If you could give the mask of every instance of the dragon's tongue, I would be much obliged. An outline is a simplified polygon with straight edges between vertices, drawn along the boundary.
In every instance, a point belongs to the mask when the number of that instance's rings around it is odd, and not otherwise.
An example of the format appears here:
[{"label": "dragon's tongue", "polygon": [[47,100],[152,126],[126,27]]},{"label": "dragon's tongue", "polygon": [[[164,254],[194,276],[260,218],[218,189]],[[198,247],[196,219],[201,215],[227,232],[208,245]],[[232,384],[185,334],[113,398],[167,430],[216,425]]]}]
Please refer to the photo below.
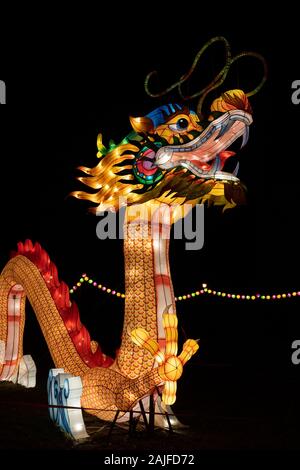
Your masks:
[{"label": "dragon's tongue", "polygon": [[221,161],[221,165],[223,169],[223,167],[227,159],[231,157],[236,155],[236,152],[227,150],[223,151],[222,150],[219,154],[219,157]]},{"label": "dragon's tongue", "polygon": [[220,152],[219,155],[222,160],[224,160],[228,159],[228,158],[233,156],[236,155],[236,152],[232,151],[225,150],[225,151]]}]

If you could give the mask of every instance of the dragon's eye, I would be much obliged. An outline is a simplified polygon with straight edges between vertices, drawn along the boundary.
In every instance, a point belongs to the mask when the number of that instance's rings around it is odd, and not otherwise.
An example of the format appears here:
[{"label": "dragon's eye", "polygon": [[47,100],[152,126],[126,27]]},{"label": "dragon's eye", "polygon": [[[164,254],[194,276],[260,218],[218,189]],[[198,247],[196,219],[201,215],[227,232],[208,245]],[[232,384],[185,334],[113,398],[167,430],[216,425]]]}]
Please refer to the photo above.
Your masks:
[{"label": "dragon's eye", "polygon": [[183,131],[187,129],[189,125],[189,121],[188,120],[184,118],[181,118],[174,124],[169,125],[170,129],[174,131]]}]

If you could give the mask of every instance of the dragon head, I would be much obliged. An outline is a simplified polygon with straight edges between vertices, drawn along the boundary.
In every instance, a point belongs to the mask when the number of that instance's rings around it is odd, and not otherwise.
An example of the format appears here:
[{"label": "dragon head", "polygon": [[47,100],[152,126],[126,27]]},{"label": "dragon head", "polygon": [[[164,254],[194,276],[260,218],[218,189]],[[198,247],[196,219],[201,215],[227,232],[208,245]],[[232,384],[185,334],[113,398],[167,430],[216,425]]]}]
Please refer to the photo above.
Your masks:
[{"label": "dragon head", "polygon": [[242,136],[242,147],[247,143],[249,132],[249,127],[252,122],[251,107],[245,93],[240,90],[232,90],[224,93],[212,103],[207,120],[201,120],[193,110],[178,104],[169,104],[160,107],[143,117],[130,118],[133,130],[119,145],[111,144],[108,150],[102,145],[102,136],[98,135],[98,155],[101,159],[96,168],[79,167],[89,177],[79,177],[80,181],[97,191],[92,194],[84,192],[76,192],[72,194],[81,199],[86,199],[98,204],[98,210],[118,210],[120,198],[126,198],[126,205],[140,204],[153,200],[170,204],[181,204],[186,201],[194,203],[207,200],[231,208],[242,199],[244,191],[237,176],[238,164],[232,173],[225,171],[228,159],[236,155],[229,147]]}]

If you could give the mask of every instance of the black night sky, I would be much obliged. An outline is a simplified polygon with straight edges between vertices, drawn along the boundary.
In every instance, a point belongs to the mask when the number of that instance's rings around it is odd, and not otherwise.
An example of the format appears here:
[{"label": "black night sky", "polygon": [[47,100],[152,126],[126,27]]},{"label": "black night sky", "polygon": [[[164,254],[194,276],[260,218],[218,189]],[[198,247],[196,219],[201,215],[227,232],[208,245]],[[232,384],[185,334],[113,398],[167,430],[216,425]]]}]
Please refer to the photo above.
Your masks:
[{"label": "black night sky", "polygon": [[[67,197],[70,191],[82,188],[76,178],[78,165],[96,165],[96,136],[101,131],[107,144],[109,139],[121,140],[130,130],[128,116],[144,115],[162,103],[178,101],[176,93],[160,100],[148,97],[144,90],[144,78],[152,70],[158,69],[161,87],[170,84],[186,72],[198,50],[211,37],[222,34],[228,39],[235,54],[245,50],[253,50],[263,55],[268,63],[269,77],[262,91],[251,99],[254,115],[248,144],[240,153],[240,177],[247,188],[247,205],[223,213],[219,208],[205,208],[205,245],[199,252],[184,250],[184,242],[172,240],[170,257],[175,293],[179,295],[197,290],[204,281],[217,290],[240,291],[248,294],[289,292],[300,289],[298,267],[300,262],[299,243],[299,138],[300,106],[293,105],[291,99],[291,82],[300,78],[299,55],[294,29],[283,35],[278,34],[278,24],[269,25],[268,34],[263,26],[252,23],[248,28],[208,27],[204,31],[191,25],[175,33],[144,35],[142,27],[121,30],[118,36],[72,33],[60,43],[48,42],[41,53],[36,44],[15,43],[14,61],[7,60],[7,69],[1,67],[1,78],[7,82],[7,106],[1,106],[0,152],[1,158],[1,214],[0,259],[2,267],[19,240],[31,239],[40,242],[57,265],[60,278],[72,285],[84,271],[103,284],[124,291],[122,240],[99,241],[95,233],[97,218],[87,213],[88,204]],[[234,401],[234,412],[242,415],[252,407],[265,423],[280,422],[282,439],[269,437],[265,444],[252,436],[254,448],[290,448],[297,448],[296,425],[300,412],[296,396],[300,383],[300,367],[291,364],[291,342],[300,338],[299,299],[270,302],[248,302],[202,297],[177,304],[182,337],[200,337],[201,347],[198,356],[190,363],[179,387],[177,409],[188,410],[185,393],[191,393],[189,400],[199,417],[215,412],[212,396],[223,410]],[[123,302],[84,286],[75,297],[82,313],[82,320],[110,355],[118,346],[123,316]],[[260,80],[262,66],[249,58],[233,66],[224,86],[206,100],[206,106],[222,91],[232,88],[251,88]],[[33,314],[28,316],[28,328],[25,333],[25,348],[46,371],[52,364]],[[189,91],[200,89],[223,65],[223,48],[217,46],[209,51],[189,85]]]}]

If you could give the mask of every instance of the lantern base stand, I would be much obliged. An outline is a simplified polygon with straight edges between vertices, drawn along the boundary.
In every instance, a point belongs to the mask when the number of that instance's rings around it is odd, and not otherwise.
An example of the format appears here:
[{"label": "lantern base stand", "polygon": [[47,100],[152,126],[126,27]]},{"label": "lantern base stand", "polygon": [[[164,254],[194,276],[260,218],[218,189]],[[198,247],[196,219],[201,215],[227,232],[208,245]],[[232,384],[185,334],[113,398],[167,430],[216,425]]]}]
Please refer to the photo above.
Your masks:
[{"label": "lantern base stand", "polygon": [[82,414],[81,402],[82,390],[82,383],[81,378],[64,372],[63,368],[58,368],[56,369],[50,369],[48,379],[47,386],[49,409],[50,418],[62,431],[75,440],[87,439],[89,436],[86,430]]},{"label": "lantern base stand", "polygon": [[[143,400],[139,400],[138,404],[140,409],[131,409],[129,412],[129,425],[128,434],[132,435],[135,433],[137,425],[142,416],[143,423],[148,433],[152,433],[154,432],[156,425],[157,418],[159,418],[159,427],[167,428],[171,434],[173,430],[171,419],[175,415],[170,416],[168,412],[162,408],[161,401],[161,395],[159,390],[157,387],[156,392],[158,396],[157,400],[154,399],[154,394],[149,395],[149,411],[145,411]],[[110,426],[109,431],[107,437],[110,438],[113,431],[117,423],[118,418],[121,411],[117,410],[115,414],[114,418]],[[158,400],[161,402],[158,404],[160,412],[155,412],[155,406]],[[166,423],[165,426],[163,419]]]}]

